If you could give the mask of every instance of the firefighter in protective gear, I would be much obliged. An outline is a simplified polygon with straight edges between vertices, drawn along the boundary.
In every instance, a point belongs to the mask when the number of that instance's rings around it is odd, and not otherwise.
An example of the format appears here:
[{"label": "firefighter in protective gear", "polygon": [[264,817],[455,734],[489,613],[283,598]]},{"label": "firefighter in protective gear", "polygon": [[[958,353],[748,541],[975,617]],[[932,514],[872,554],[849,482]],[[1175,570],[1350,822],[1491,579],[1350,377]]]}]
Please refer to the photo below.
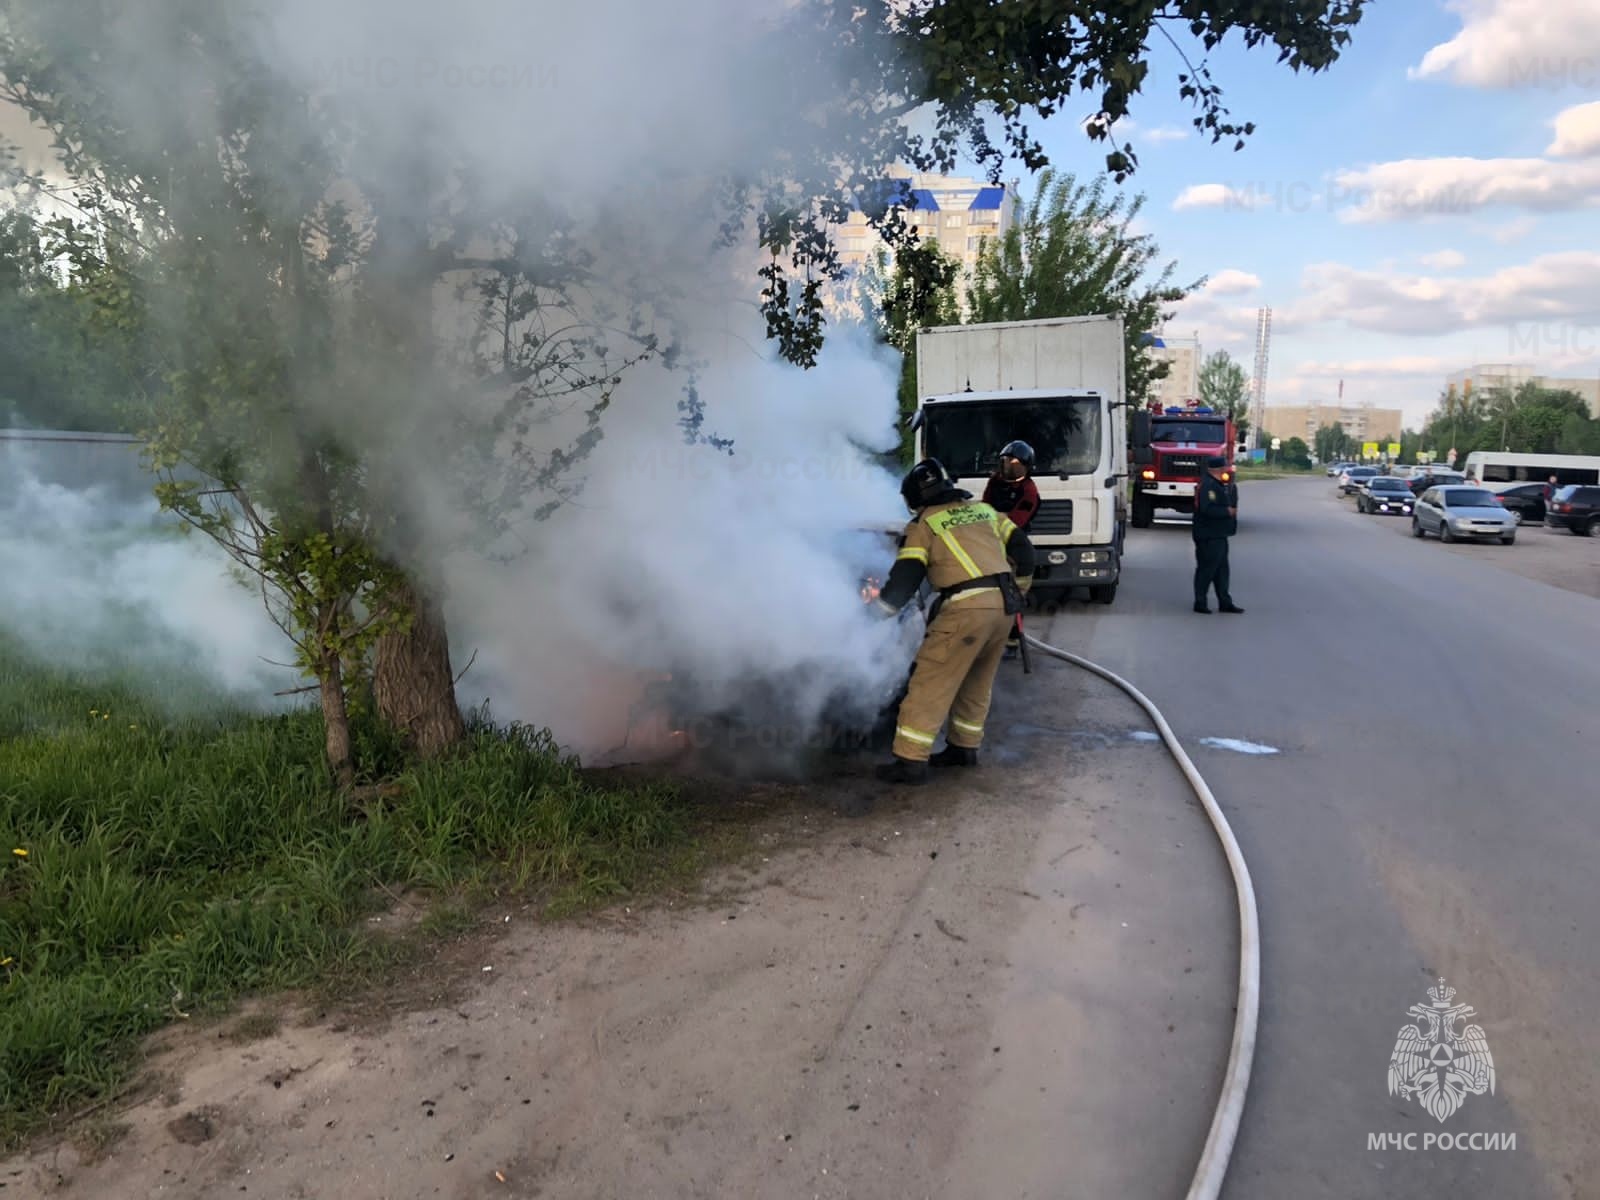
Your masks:
[{"label": "firefighter in protective gear", "polygon": [[[900,492],[914,515],[903,532],[896,560],[876,602],[883,614],[895,615],[917,592],[925,578],[938,593],[905,695],[898,710],[892,762],[878,769],[878,777],[889,782],[922,783],[930,766],[975,766],[991,701],[993,683],[1014,618],[1032,581],[1035,559],[1032,544],[1015,524],[958,487],[937,459],[924,459],[906,475]],[[948,717],[947,746],[936,756],[932,750]]]},{"label": "firefighter in protective gear", "polygon": [[1039,509],[1040,499],[1038,488],[1031,477],[1035,462],[1035,452],[1025,441],[1015,440],[1003,447],[1000,453],[1000,466],[986,484],[982,501],[1025,531]]},{"label": "firefighter in protective gear", "polygon": [[[1031,476],[1036,461],[1034,449],[1024,440],[1012,440],[1000,450],[1000,467],[986,484],[982,501],[1010,520],[1024,532],[1040,508],[1040,493]],[[1004,660],[1011,660],[1020,653],[1023,620],[1019,614],[1013,620],[1013,627],[1005,649]]]}]

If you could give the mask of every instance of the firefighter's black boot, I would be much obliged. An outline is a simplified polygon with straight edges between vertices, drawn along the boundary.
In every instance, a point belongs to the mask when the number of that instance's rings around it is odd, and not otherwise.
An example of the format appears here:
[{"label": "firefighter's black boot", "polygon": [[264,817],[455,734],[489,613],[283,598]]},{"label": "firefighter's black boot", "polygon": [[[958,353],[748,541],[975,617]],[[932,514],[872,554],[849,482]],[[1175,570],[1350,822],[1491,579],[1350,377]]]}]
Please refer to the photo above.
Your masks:
[{"label": "firefighter's black boot", "polygon": [[889,783],[916,785],[926,783],[928,779],[928,764],[924,762],[917,762],[896,757],[891,763],[878,766],[875,773],[879,780]]},{"label": "firefighter's black boot", "polygon": [[930,758],[930,765],[934,767],[974,767],[978,765],[978,751],[974,749],[948,745]]}]

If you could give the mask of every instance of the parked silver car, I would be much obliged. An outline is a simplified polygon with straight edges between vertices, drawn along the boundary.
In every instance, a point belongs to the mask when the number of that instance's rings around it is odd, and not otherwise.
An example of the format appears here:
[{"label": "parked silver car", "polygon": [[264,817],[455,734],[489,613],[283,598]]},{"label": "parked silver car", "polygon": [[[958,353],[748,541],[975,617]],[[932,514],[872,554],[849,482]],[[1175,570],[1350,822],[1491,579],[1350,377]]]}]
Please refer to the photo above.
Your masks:
[{"label": "parked silver car", "polygon": [[1418,539],[1435,532],[1444,542],[1496,539],[1507,546],[1514,543],[1518,523],[1514,514],[1503,506],[1494,494],[1482,488],[1466,486],[1440,486],[1426,489],[1417,499],[1412,516],[1412,532]]}]

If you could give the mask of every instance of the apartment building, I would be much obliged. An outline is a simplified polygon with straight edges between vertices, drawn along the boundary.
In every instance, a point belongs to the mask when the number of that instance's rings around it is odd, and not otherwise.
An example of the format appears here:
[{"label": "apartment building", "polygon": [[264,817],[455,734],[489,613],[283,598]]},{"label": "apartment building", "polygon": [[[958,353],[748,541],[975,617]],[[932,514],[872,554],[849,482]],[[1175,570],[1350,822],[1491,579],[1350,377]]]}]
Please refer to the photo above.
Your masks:
[{"label": "apartment building", "polygon": [[1446,390],[1462,397],[1492,389],[1514,390],[1526,383],[1553,390],[1568,390],[1576,393],[1584,399],[1591,417],[1600,416],[1600,377],[1559,377],[1540,374],[1527,364],[1505,363],[1489,363],[1474,365],[1452,373],[1446,379]]},{"label": "apartment building", "polygon": [[1268,436],[1281,438],[1300,437],[1310,446],[1314,445],[1315,434],[1320,427],[1340,424],[1347,435],[1359,442],[1376,442],[1382,444],[1399,441],[1403,427],[1403,414],[1401,409],[1377,408],[1370,405],[1337,403],[1312,405],[1268,405],[1264,411],[1264,431]]},{"label": "apartment building", "polygon": [[1150,398],[1161,402],[1163,406],[1184,404],[1189,400],[1199,398],[1199,372],[1203,359],[1198,336],[1188,338],[1168,336],[1164,331],[1153,339],[1145,352],[1152,361],[1169,363],[1168,375],[1152,383]]},{"label": "apartment building", "polygon": [[[889,185],[894,196],[903,199],[906,220],[916,227],[922,239],[936,241],[943,250],[961,262],[968,273],[974,267],[982,238],[1002,236],[1015,222],[1017,204],[1015,186],[991,185],[975,179],[918,173],[893,174]],[[833,230],[842,263],[856,269],[883,244],[878,232],[868,227],[866,215],[858,210]]]}]

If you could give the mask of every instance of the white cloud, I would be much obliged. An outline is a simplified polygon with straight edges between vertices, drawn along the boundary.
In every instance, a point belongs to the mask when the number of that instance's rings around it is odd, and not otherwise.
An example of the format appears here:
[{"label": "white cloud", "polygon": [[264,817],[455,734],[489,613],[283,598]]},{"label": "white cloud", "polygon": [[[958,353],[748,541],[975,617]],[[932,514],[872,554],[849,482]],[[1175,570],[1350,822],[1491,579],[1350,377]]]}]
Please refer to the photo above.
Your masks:
[{"label": "white cloud", "polygon": [[1436,377],[1461,368],[1460,358],[1451,357],[1403,355],[1386,358],[1349,360],[1336,362],[1305,361],[1296,365],[1297,374],[1306,376],[1353,380],[1398,377]]},{"label": "white cloud", "polygon": [[1158,127],[1144,132],[1140,135],[1143,140],[1155,143],[1164,143],[1184,140],[1189,137],[1189,131],[1181,128],[1173,127]]},{"label": "white cloud", "polygon": [[1274,326],[1293,329],[1324,323],[1340,323],[1374,333],[1435,336],[1475,328],[1507,328],[1529,323],[1561,331],[1569,341],[1600,328],[1600,252],[1570,251],[1546,255],[1484,276],[1443,278],[1358,269],[1333,262],[1308,266],[1301,280],[1302,297],[1274,316]]},{"label": "white cloud", "polygon": [[1502,224],[1488,227],[1486,231],[1491,238],[1500,244],[1507,245],[1524,239],[1537,230],[1538,222],[1534,217],[1521,217]]},{"label": "white cloud", "polygon": [[1192,185],[1184,189],[1173,203],[1173,211],[1204,208],[1238,208],[1249,209],[1255,207],[1259,198],[1254,192],[1218,183]]},{"label": "white cloud", "polygon": [[1467,257],[1461,252],[1451,249],[1446,249],[1418,256],[1418,261],[1424,266],[1437,270],[1454,270],[1466,265]]},{"label": "white cloud", "polygon": [[[1179,305],[1172,320],[1165,327],[1175,336],[1196,336],[1204,352],[1208,354],[1225,348],[1237,358],[1246,358],[1253,353],[1256,329],[1257,307],[1225,302],[1209,284],[1206,288],[1192,295]],[[1255,280],[1254,276],[1238,271],[1219,272],[1219,277],[1233,275]]]},{"label": "white cloud", "polygon": [[1600,155],[1600,100],[1564,109],[1552,121],[1556,137],[1544,152],[1548,155],[1567,157],[1586,157]]},{"label": "white cloud", "polygon": [[1470,213],[1492,206],[1516,206],[1543,212],[1570,211],[1600,206],[1600,161],[1565,162],[1542,159],[1487,159],[1456,157],[1401,160],[1381,163],[1363,169],[1336,171],[1331,199],[1342,222],[1371,223]]},{"label": "white cloud", "polygon": [[1594,89],[1600,85],[1600,20],[1596,19],[1594,0],[1455,0],[1448,6],[1462,16],[1462,30],[1449,41],[1433,47],[1408,74],[1413,78],[1442,78],[1468,86],[1503,88],[1529,87]]},{"label": "white cloud", "polygon": [[1229,267],[1209,277],[1203,291],[1212,295],[1231,295],[1251,291],[1260,287],[1261,281],[1259,277],[1251,273]]}]

